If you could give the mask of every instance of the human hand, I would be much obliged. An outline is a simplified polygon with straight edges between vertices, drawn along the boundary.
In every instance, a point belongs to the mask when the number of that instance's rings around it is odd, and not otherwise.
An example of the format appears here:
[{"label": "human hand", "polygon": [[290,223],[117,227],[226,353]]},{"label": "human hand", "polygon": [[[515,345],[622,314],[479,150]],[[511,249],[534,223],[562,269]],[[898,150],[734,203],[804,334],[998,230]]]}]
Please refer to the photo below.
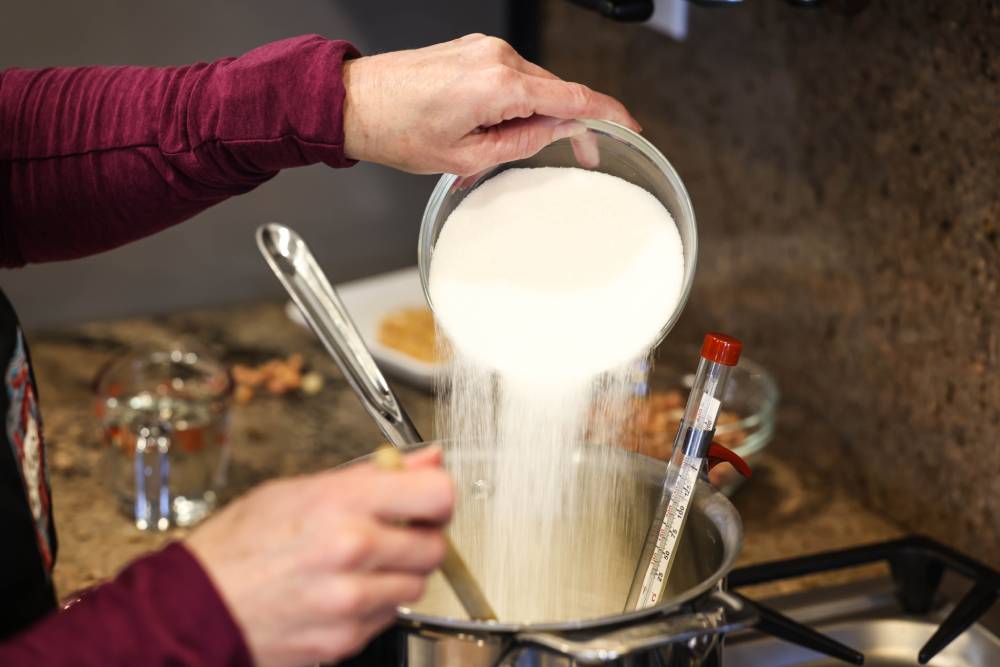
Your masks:
[{"label": "human hand", "polygon": [[466,176],[500,163],[528,157],[553,141],[581,134],[585,128],[571,119],[607,119],[639,131],[640,127],[619,101],[576,83],[566,82],[542,68],[523,59],[504,40],[477,34],[422,49],[394,52],[346,61],[343,70],[346,98],[344,109],[345,153],[350,158],[376,162],[414,173],[450,172]]},{"label": "human hand", "polygon": [[[378,470],[367,462],[344,469],[265,483],[218,513],[192,533],[185,542],[210,576],[242,630],[256,663],[262,667],[295,667],[311,663],[341,660],[360,650],[375,634],[393,622],[397,605],[417,600],[423,593],[427,576],[439,566],[446,550],[442,527],[450,517],[455,497],[450,479],[441,467],[441,450],[433,448],[407,456],[407,469],[399,471]],[[400,526],[399,521],[412,521],[414,525]]]}]

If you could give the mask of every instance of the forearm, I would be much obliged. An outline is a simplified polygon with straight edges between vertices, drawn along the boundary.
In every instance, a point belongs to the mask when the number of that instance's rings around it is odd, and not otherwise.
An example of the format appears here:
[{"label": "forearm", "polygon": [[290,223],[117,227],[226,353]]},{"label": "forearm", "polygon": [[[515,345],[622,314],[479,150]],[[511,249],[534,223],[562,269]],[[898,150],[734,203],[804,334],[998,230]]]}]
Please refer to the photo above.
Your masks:
[{"label": "forearm", "polygon": [[113,580],[88,593],[66,610],[50,615],[27,631],[0,645],[0,664],[93,667],[112,665],[133,665],[191,667],[250,667],[252,661],[239,630],[208,577],[191,554],[179,544],[173,544],[162,551],[135,562]]},{"label": "forearm", "polygon": [[75,257],[98,252],[156,232],[229,197],[247,191],[273,177],[281,169],[320,162],[339,167],[351,164],[343,152],[343,102],[342,61],[356,53],[349,44],[310,36],[265,45],[238,58],[175,68],[99,67],[4,71],[0,77],[0,266]]}]

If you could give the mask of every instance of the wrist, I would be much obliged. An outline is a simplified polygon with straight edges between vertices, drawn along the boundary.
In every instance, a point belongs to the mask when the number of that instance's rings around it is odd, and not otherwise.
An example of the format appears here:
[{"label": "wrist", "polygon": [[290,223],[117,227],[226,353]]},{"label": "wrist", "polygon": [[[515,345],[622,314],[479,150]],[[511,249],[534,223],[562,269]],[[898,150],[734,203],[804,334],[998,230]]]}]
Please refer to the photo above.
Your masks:
[{"label": "wrist", "polygon": [[365,72],[368,58],[364,57],[345,61],[342,67],[342,77],[345,93],[343,110],[344,152],[346,158],[362,161],[369,161],[369,157],[370,131],[368,126],[365,122],[365,100],[366,96],[365,85]]}]

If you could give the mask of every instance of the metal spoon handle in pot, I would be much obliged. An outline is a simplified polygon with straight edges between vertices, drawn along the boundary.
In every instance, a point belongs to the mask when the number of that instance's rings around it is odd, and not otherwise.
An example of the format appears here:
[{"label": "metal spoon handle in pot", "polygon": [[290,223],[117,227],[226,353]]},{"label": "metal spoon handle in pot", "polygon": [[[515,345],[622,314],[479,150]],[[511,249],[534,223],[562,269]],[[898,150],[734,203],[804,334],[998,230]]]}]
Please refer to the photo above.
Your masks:
[{"label": "metal spoon handle in pot", "polygon": [[271,268],[301,311],[313,331],[334,359],[351,386],[388,440],[397,447],[421,442],[421,438],[409,417],[400,405],[363,341],[347,310],[315,260],[307,245],[297,233],[282,225],[271,223],[257,229],[258,247]]},{"label": "metal spoon handle in pot", "polygon": [[[257,233],[258,247],[279,280],[300,309],[311,328],[337,363],[342,372],[385,437],[397,448],[421,442],[421,437],[392,391],[371,355],[346,309],[305,243],[297,233],[282,225],[272,223],[259,227]],[[447,537],[446,554],[441,570],[470,618],[477,620],[495,620],[496,616],[466,564]],[[402,465],[401,457],[391,458],[388,464],[383,456],[382,467],[397,467]]]}]

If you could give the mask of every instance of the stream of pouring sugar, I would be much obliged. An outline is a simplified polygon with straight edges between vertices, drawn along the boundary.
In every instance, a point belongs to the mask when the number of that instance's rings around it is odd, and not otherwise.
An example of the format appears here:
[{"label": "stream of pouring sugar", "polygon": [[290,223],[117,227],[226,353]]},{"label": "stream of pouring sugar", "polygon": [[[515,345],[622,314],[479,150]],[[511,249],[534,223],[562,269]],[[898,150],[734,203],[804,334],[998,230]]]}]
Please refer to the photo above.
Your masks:
[{"label": "stream of pouring sugar", "polygon": [[683,251],[677,227],[663,205],[645,190],[612,176],[575,168],[509,169],[472,191],[446,221],[433,252],[429,287],[437,319],[452,348],[453,363],[438,421],[438,434],[456,442],[449,464],[460,495],[450,531],[502,621],[533,622],[583,618],[618,612],[628,590],[646,526],[633,518],[636,480],[615,472],[616,444],[633,397],[633,383],[643,380],[638,364],[678,304],[683,276]]}]

